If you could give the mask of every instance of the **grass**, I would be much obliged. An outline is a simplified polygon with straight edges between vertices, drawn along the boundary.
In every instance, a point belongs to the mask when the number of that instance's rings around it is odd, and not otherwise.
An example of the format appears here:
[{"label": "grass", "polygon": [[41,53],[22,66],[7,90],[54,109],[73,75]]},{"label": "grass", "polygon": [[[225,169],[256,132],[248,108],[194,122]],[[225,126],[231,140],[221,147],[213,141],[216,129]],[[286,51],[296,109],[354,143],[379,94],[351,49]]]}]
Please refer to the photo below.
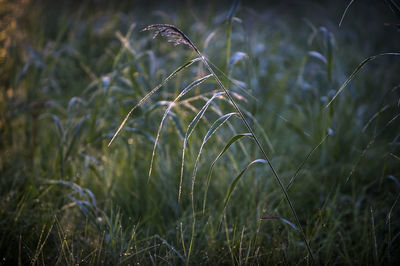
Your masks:
[{"label": "grass", "polygon": [[[309,264],[397,264],[399,247],[399,127],[398,32],[384,23],[396,23],[395,0],[388,4],[371,1],[369,7],[355,1],[339,6],[333,2],[323,6],[310,0],[301,6],[295,3],[272,3],[265,7],[247,3],[208,4],[203,6],[187,3],[182,6],[161,4],[156,7],[124,4],[63,4],[57,6],[50,2],[5,1],[2,10],[1,86],[0,103],[0,254],[3,265],[32,264]],[[174,35],[182,45],[176,46],[141,30],[153,23],[175,24],[185,35],[172,28],[160,35]],[[376,13],[374,21],[366,15]],[[154,30],[166,29],[159,25]]]}]

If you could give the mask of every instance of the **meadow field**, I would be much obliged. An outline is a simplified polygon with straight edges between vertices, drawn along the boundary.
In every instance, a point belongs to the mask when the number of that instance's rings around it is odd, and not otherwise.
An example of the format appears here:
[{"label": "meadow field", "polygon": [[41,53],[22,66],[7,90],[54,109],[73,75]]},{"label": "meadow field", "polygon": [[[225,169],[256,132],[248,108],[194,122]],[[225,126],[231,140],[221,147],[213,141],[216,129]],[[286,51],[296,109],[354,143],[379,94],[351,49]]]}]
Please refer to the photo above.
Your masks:
[{"label": "meadow field", "polygon": [[323,265],[399,265],[400,257],[400,2],[396,0],[304,1],[101,1],[0,0],[0,265]]}]

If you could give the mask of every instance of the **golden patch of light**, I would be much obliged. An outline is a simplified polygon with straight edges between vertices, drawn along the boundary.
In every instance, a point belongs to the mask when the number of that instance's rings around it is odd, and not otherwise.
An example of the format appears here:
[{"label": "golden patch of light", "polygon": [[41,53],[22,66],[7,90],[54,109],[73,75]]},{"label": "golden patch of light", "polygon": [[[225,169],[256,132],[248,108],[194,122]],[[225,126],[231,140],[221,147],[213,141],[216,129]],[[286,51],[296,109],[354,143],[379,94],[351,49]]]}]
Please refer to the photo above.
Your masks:
[{"label": "golden patch of light", "polygon": [[7,91],[7,96],[8,98],[12,98],[14,93],[14,92],[10,87]]}]

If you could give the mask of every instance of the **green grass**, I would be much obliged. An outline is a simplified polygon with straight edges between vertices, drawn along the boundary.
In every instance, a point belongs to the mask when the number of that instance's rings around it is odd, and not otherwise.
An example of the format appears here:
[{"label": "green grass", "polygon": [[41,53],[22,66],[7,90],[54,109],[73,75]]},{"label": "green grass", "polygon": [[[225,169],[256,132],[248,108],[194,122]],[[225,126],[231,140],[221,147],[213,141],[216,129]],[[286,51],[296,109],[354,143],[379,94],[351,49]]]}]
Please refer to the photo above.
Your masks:
[{"label": "green grass", "polygon": [[[3,265],[34,264],[195,264],[313,264],[306,246],[308,242],[316,264],[395,264],[399,262],[400,232],[398,201],[400,193],[399,104],[399,36],[394,27],[384,26],[387,22],[396,23],[396,2],[369,2],[369,6],[354,0],[341,18],[348,4],[305,2],[303,6],[290,2],[266,4],[236,3],[196,5],[191,3],[147,6],[124,4],[53,4],[47,1],[31,2],[5,1],[2,5],[0,60],[2,64],[0,78],[0,258]],[[152,33],[140,31],[155,22],[173,24],[181,29],[202,53],[198,55],[185,45],[175,46],[162,37],[152,39]],[[283,191],[287,194],[298,217],[297,221]],[[206,57],[214,75],[198,57]],[[249,125],[243,123],[238,108]]]}]

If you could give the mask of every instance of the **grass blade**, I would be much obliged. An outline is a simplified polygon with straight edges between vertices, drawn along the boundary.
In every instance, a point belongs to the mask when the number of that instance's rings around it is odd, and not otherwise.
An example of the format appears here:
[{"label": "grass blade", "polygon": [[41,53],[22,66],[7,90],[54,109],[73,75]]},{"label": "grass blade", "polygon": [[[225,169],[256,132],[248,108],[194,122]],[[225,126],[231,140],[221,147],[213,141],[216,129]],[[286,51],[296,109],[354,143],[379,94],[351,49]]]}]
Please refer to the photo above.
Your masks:
[{"label": "grass blade", "polygon": [[310,57],[313,57],[320,60],[321,61],[325,64],[327,64],[327,59],[320,53],[316,51],[309,51],[308,54]]},{"label": "grass blade", "polygon": [[372,207],[370,207],[371,219],[371,228],[373,239],[373,246],[374,254],[373,258],[374,258],[375,265],[379,265],[378,260],[378,253],[377,242],[376,235],[375,224],[373,211]]},{"label": "grass blade", "polygon": [[362,61],[353,72],[349,77],[342,85],[330,101],[326,106],[327,109],[336,98],[343,90],[348,84],[351,80],[353,80],[357,73],[369,62],[379,57],[384,56],[400,56],[400,53],[384,53],[382,54],[381,54],[369,57]]},{"label": "grass blade", "polygon": [[292,184],[296,178],[298,174],[306,162],[315,150],[316,150],[323,144],[330,134],[328,133],[312,150],[308,153],[306,157],[303,161],[299,166],[292,178],[290,180],[288,184],[286,189],[289,190]]},{"label": "grass blade", "polygon": [[189,261],[192,248],[195,232],[196,216],[195,212],[194,199],[194,189],[195,181],[201,154],[203,148],[205,144],[209,139],[218,129],[221,126],[231,117],[234,115],[237,115],[237,113],[233,112],[224,115],[217,119],[206,134],[200,147],[193,172],[192,181],[191,197],[192,201],[192,209],[193,217],[192,230],[192,234],[190,243],[188,251],[188,257],[187,264]]},{"label": "grass blade", "polygon": [[290,226],[294,229],[298,231],[299,231],[299,228],[291,222],[283,218],[275,216],[268,216],[266,217],[262,217],[261,220],[279,220],[289,225]]},{"label": "grass blade", "polygon": [[223,208],[221,214],[225,209],[227,205],[230,198],[232,192],[236,186],[238,182],[243,175],[247,170],[248,168],[254,164],[259,163],[264,163],[264,164],[268,163],[266,160],[262,159],[256,159],[248,164],[235,178],[229,187],[224,200]]},{"label": "grass blade", "polygon": [[326,36],[327,38],[327,67],[328,81],[330,82],[332,81],[333,69],[333,62],[334,56],[333,58],[334,40],[333,35],[331,32],[327,32]]},{"label": "grass blade", "polygon": [[227,19],[228,20],[232,20],[237,8],[239,4],[239,0],[235,0],[228,14]]},{"label": "grass blade", "polygon": [[341,25],[347,12],[349,8],[352,4],[354,1],[355,0],[351,0],[345,9],[345,10],[341,18],[339,23],[339,27],[341,27]]},{"label": "grass blade", "polygon": [[231,138],[227,143],[223,149],[212,163],[209,169],[207,177],[206,190],[205,188],[203,203],[203,214],[205,213],[205,209],[207,194],[209,186],[211,179],[213,169],[216,163],[229,148],[232,144],[244,137],[250,137],[251,139],[252,135],[249,133],[241,133],[243,134],[238,134]]},{"label": "grass blade", "polygon": [[89,200],[89,199],[85,193],[85,190],[78,185],[78,184],[71,182],[60,180],[46,180],[45,183],[52,184],[57,184],[65,186],[70,188],[77,192],[84,198],[87,200]]},{"label": "grass blade", "polygon": [[170,111],[169,115],[172,119],[172,120],[174,123],[181,138],[184,139],[185,135],[183,128],[178,116],[175,113],[171,112]]},{"label": "grass blade", "polygon": [[205,112],[214,99],[224,94],[224,92],[217,92],[210,98],[202,108],[196,115],[189,125],[186,133],[184,139],[183,147],[182,151],[181,170],[180,180],[178,196],[178,202],[180,202],[181,192],[182,188],[183,174],[184,169],[185,153],[186,148],[188,140],[191,134],[196,126],[203,116]]},{"label": "grass blade", "polygon": [[134,110],[140,106],[146,101],[157,91],[169,80],[181,71],[188,67],[194,63],[200,60],[200,58],[195,58],[184,64],[178,68],[173,72],[165,79],[158,85],[154,88],[139,101],[139,103],[134,106],[128,113],[113,136],[108,145],[109,147],[115,138],[119,133],[123,127]]},{"label": "grass blade", "polygon": [[234,115],[237,115],[237,113],[233,112],[224,115],[217,119],[206,134],[204,138],[198,153],[193,172],[192,179],[192,200],[193,198],[194,190],[194,186],[199,163],[201,155],[203,148],[206,143],[210,138],[218,129],[221,126],[231,117]]},{"label": "grass blade", "polygon": [[144,136],[146,139],[153,143],[155,142],[155,141],[154,137],[149,134],[149,133],[138,128],[126,127],[125,126],[125,130],[129,131],[136,134]]},{"label": "grass blade", "polygon": [[189,125],[188,128],[188,133],[187,131],[188,139],[196,126],[198,122],[203,116],[205,112],[208,107],[212,102],[214,99],[224,94],[224,92],[217,92],[210,98],[202,108],[200,111]]},{"label": "grass blade", "polygon": [[184,89],[182,91],[174,100],[174,101],[170,103],[165,111],[159,126],[156,137],[153,149],[150,165],[148,177],[150,178],[156,149],[160,135],[162,127],[164,123],[165,119],[170,111],[177,101],[181,98],[193,88],[199,85],[207,79],[211,77],[213,75],[208,75],[196,80]]},{"label": "grass blade", "polygon": [[56,115],[52,114],[51,116],[54,121],[56,124],[58,132],[61,138],[64,134],[63,133],[63,130],[60,119]]},{"label": "grass blade", "polygon": [[238,51],[240,52],[235,52],[235,54],[230,58],[229,63],[229,69],[230,69],[236,64],[240,61],[246,59],[250,57],[245,53],[243,52]]},{"label": "grass blade", "polygon": [[66,161],[75,145],[77,139],[84,123],[89,117],[89,115],[87,115],[81,119],[78,123],[73,133],[72,138],[70,142],[66,153],[64,159]]},{"label": "grass blade", "polygon": [[396,14],[399,19],[400,17],[400,5],[393,0],[386,0],[386,1],[390,8],[393,12],[394,13]]}]

